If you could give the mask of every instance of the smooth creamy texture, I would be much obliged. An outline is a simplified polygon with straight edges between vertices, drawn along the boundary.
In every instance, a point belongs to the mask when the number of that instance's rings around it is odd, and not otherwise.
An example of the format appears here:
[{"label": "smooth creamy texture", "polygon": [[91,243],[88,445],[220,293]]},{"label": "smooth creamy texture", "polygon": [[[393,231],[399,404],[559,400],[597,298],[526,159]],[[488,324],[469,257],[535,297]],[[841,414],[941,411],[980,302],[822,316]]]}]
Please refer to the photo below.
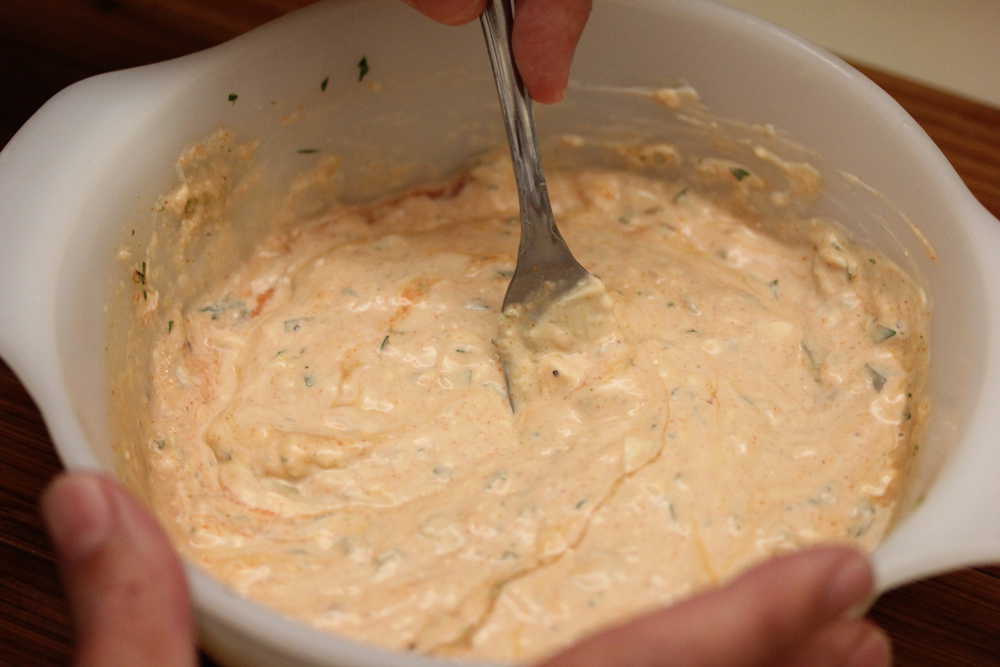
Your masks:
[{"label": "smooth creamy texture", "polygon": [[517,377],[525,396],[512,416],[498,356],[499,311],[517,246],[516,201],[508,162],[477,167],[450,192],[412,195],[366,208],[347,208],[272,237],[225,283],[187,304],[160,303],[170,320],[153,352],[151,500],[183,550],[242,593],[325,629],[391,647],[502,660],[526,660],[563,646],[588,631],[720,581],[770,554],[820,541],[844,539],[872,549],[888,526],[913,446],[910,436],[922,399],[910,396],[926,369],[927,306],[922,291],[897,267],[821,221],[767,221],[748,213],[738,217],[689,188],[623,173],[556,174],[549,183],[556,214],[574,253],[606,284],[605,317],[581,346],[556,326],[514,344],[523,363]]}]

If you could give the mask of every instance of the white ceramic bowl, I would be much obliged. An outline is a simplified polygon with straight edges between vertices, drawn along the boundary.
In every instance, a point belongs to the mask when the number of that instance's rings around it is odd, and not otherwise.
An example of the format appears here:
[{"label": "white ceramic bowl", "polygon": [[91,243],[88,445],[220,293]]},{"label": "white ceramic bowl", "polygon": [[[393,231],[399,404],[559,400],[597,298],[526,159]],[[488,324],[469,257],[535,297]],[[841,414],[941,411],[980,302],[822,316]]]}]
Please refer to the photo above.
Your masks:
[{"label": "white ceramic bowl", "polygon": [[[290,162],[291,147],[319,145],[346,157],[343,188],[354,195],[373,194],[363,167],[374,160],[434,163],[446,171],[475,150],[500,140],[498,113],[477,26],[453,29],[432,25],[398,2],[353,1],[317,4],[209,51],[165,63],[96,77],[68,88],[45,105],[11,141],[0,156],[0,353],[19,375],[40,407],[66,467],[112,470],[108,413],[107,322],[126,312],[109,296],[123,269],[113,258],[127,227],[135,227],[137,240],[148,238],[149,207],[174,181],[173,161],[183,148],[224,124],[246,137],[262,137],[261,159],[280,188],[301,163]],[[682,80],[693,85],[716,114],[749,123],[772,123],[809,148],[826,181],[826,195],[818,208],[907,266],[924,282],[935,307],[931,352],[934,413],[907,502],[914,507],[875,553],[880,590],[957,567],[1000,560],[1000,451],[994,433],[1000,396],[1000,287],[988,272],[1000,252],[1000,224],[975,201],[937,148],[909,116],[876,86],[841,61],[774,27],[712,3],[689,0],[620,0],[598,4],[578,57],[573,79],[598,87],[578,87],[564,105],[540,111],[541,131],[681,136],[683,128],[643,97],[598,92],[600,86],[657,86]],[[189,563],[187,569],[206,645],[224,661],[248,665],[408,666],[440,664],[432,660],[382,651],[315,631],[236,596]],[[935,262],[907,225],[907,216],[938,252]],[[372,68],[366,83],[358,85],[356,64],[364,54]],[[839,172],[850,172],[879,192],[882,199]],[[279,122],[298,108],[299,123]],[[330,88],[321,92],[319,82],[329,74]]]}]

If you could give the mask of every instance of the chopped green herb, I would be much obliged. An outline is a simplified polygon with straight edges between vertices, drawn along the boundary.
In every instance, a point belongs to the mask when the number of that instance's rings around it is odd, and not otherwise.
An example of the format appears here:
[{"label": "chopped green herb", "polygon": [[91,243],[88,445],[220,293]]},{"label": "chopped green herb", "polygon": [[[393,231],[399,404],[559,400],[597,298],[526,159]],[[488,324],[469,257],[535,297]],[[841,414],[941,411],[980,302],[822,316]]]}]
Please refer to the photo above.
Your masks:
[{"label": "chopped green herb", "polygon": [[619,216],[618,221],[621,225],[626,225],[630,224],[631,221],[629,217],[625,216]]},{"label": "chopped green herb", "polygon": [[810,368],[816,376],[817,381],[819,381],[819,362],[813,351],[809,348],[804,341],[799,344],[809,364]]},{"label": "chopped green herb", "polygon": [[239,96],[235,93],[230,93],[228,96],[228,101],[233,104],[235,105],[236,102]]},{"label": "chopped green herb", "polygon": [[897,335],[897,331],[881,324],[877,324],[874,331],[873,336],[874,342],[879,343],[883,342]]},{"label": "chopped green herb", "polygon": [[304,378],[304,383],[306,387],[313,387],[315,383],[315,378],[311,375],[305,375]]},{"label": "chopped green herb", "polygon": [[688,193],[689,189],[688,187],[684,187],[676,194],[674,196],[672,201],[675,203],[679,202],[684,196]]},{"label": "chopped green herb", "polygon": [[382,351],[387,347],[390,341],[390,336],[386,335],[382,340],[379,346],[379,350]]},{"label": "chopped green herb", "polygon": [[157,439],[159,440],[154,440],[155,447],[159,450],[163,450],[166,446],[166,441],[161,439]]},{"label": "chopped green herb", "polygon": [[767,284],[775,300],[780,298],[779,279],[774,279]]},{"label": "chopped green herb", "polygon": [[242,300],[230,301],[227,300],[222,302],[210,304],[199,309],[199,312],[207,313],[211,314],[211,320],[218,320],[220,315],[230,309],[239,309],[240,317],[246,317],[249,312],[246,308],[245,304]]},{"label": "chopped green herb", "polygon": [[849,527],[849,536],[853,538],[859,538],[865,535],[870,529],[874,523],[876,511],[874,506],[869,500],[865,500],[852,512],[852,516],[856,518],[856,522],[853,526]]},{"label": "chopped green herb", "polygon": [[167,330],[168,328],[168,333],[171,333],[173,328],[174,328],[174,322],[173,320],[169,320]]},{"label": "chopped green herb", "polygon": [[876,370],[869,364],[865,364],[865,368],[869,375],[872,383],[872,385],[876,392],[881,392],[885,385],[887,378]]},{"label": "chopped green herb", "polygon": [[676,303],[674,301],[670,301],[666,304],[667,308],[674,308],[676,307]]},{"label": "chopped green herb", "polygon": [[465,304],[464,308],[468,310],[481,311],[487,311],[491,308],[486,304],[478,300],[474,300]]},{"label": "chopped green herb", "polygon": [[327,89],[330,80],[329,75],[322,80],[320,87],[321,91],[325,92]]},{"label": "chopped green herb", "polygon": [[146,263],[147,262],[143,261],[140,268],[135,269],[133,275],[133,281],[137,284],[146,285]]},{"label": "chopped green herb", "polygon": [[585,498],[578,501],[575,506],[576,509],[580,509],[587,503],[587,499]]},{"label": "chopped green herb", "polygon": [[868,261],[873,265],[877,264],[877,262],[875,258],[869,258]]},{"label": "chopped green herb", "polygon": [[456,353],[465,354],[469,352],[470,351],[466,349],[461,347],[457,347],[453,349]]},{"label": "chopped green herb", "polygon": [[369,72],[370,68],[366,56],[364,56],[357,62],[358,72],[358,82],[361,82],[366,76]]},{"label": "chopped green herb", "polygon": [[313,148],[303,148],[297,150],[297,153],[302,154],[315,154],[320,152],[319,149]]},{"label": "chopped green herb", "polygon": [[751,174],[748,170],[739,167],[735,167],[730,169],[731,173],[735,177],[737,181],[741,181],[750,176]]},{"label": "chopped green herb", "polygon": [[143,298],[144,300],[148,300],[148,291],[145,289],[143,289],[142,294],[143,294]]},{"label": "chopped green herb", "polygon": [[697,334],[699,333],[697,329],[695,329],[691,328],[693,329],[688,329],[687,328],[686,333],[691,334]]}]

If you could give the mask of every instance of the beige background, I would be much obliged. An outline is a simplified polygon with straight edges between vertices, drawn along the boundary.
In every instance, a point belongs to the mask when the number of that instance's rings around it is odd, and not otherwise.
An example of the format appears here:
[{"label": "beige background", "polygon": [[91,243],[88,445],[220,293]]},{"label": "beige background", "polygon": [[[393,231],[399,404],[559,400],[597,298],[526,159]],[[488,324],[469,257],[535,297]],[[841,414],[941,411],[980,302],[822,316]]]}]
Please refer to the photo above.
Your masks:
[{"label": "beige background", "polygon": [[845,57],[868,63],[922,82],[1000,107],[1000,0],[716,0],[756,15],[786,28]]}]

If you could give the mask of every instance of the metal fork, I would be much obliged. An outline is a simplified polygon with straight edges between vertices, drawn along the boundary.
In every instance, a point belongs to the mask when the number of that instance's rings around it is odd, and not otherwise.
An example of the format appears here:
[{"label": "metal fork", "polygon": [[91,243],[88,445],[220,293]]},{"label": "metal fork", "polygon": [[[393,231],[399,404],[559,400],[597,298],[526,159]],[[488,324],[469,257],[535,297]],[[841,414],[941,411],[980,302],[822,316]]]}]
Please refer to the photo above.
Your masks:
[{"label": "metal fork", "polygon": [[503,306],[504,311],[517,304],[527,306],[536,315],[544,311],[547,305],[588,276],[588,271],[576,260],[559,231],[551,208],[546,183],[539,158],[530,99],[512,57],[511,35],[514,17],[513,0],[491,0],[480,18],[502,110],[518,188],[521,222],[521,234],[515,271],[505,295]]}]

